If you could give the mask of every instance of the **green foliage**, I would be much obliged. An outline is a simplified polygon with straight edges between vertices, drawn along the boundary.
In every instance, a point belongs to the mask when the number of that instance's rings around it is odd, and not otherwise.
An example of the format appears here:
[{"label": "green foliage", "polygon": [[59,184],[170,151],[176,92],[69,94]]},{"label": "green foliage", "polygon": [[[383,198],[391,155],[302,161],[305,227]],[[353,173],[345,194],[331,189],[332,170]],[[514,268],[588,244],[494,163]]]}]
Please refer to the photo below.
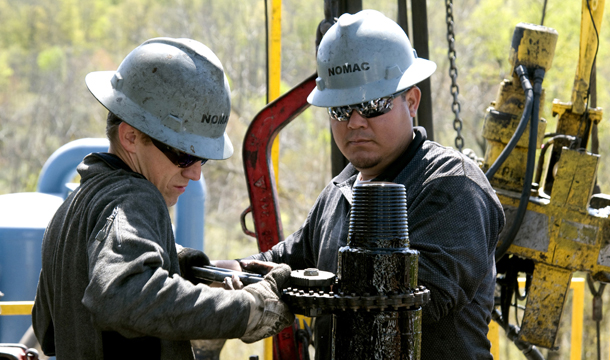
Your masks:
[{"label": "green foliage", "polygon": [[46,50],[40,52],[37,58],[37,64],[39,68],[42,73],[55,71],[64,74],[67,60],[64,52],[59,46],[54,46]]},{"label": "green foliage", "polygon": [[4,87],[7,85],[10,78],[13,74],[14,73],[12,69],[9,64],[9,53],[7,52],[2,52],[4,53],[0,53],[0,87]]}]

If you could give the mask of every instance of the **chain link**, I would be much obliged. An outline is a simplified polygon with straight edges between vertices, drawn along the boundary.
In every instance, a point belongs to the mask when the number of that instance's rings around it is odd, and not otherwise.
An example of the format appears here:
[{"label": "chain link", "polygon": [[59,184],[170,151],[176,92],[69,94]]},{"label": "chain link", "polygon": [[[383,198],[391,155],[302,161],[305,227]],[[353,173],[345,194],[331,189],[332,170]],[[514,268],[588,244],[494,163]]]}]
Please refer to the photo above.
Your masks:
[{"label": "chain link", "polygon": [[459,87],[457,84],[458,70],[456,65],[455,36],[453,27],[454,23],[453,14],[453,0],[446,0],[446,16],[447,28],[448,52],[448,56],[450,64],[449,74],[452,82],[450,90],[453,97],[452,110],[455,115],[455,118],[453,122],[453,126],[456,132],[455,145],[457,149],[461,152],[464,146],[464,140],[461,135],[461,131],[463,126],[463,122],[460,115],[461,106],[458,99],[459,93]]}]

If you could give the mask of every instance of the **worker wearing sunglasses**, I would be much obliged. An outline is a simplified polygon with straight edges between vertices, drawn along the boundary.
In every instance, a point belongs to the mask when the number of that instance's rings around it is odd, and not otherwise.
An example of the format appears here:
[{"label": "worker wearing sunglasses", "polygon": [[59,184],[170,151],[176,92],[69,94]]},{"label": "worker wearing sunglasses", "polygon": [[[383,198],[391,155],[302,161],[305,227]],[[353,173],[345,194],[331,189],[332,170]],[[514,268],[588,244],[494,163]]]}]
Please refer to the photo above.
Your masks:
[{"label": "worker wearing sunglasses", "polygon": [[196,163],[199,162],[202,167],[205,163],[210,159],[200,158],[186,153],[163,143],[154,139],[151,139],[152,142],[172,163],[180,168],[187,168]]},{"label": "worker wearing sunglasses", "polygon": [[106,131],[110,144],[108,152],[88,154],[77,169],[82,179],[78,189],[70,194],[49,224],[43,239],[42,252],[42,267],[32,318],[34,331],[44,353],[62,359],[193,359],[194,354],[190,340],[226,338],[239,338],[246,342],[253,342],[275,334],[294,322],[294,316],[279,298],[290,274],[288,265],[269,265],[271,271],[261,282],[247,286],[241,291],[228,291],[199,284],[192,267],[209,265],[210,261],[202,251],[176,245],[168,208],[176,203],[191,181],[199,181],[202,165],[210,159],[222,160],[232,156],[233,147],[225,131],[231,109],[228,82],[219,59],[206,45],[190,39],[157,38],[146,41],[127,56],[116,71],[101,71],[88,74],[85,80],[90,91],[108,111]]},{"label": "worker wearing sunglasses", "polygon": [[[316,317],[315,334],[316,359],[375,357],[388,358],[387,353],[379,352],[382,334],[401,334],[389,341],[403,353],[392,353],[391,358],[448,359],[492,359],[487,334],[491,311],[494,305],[495,273],[494,250],[505,221],[503,209],[493,189],[476,163],[457,151],[426,139],[426,129],[412,125],[422,96],[417,84],[432,75],[436,68],[434,62],[417,57],[406,34],[398,24],[377,11],[365,10],[358,13],[342,15],[323,37],[318,48],[316,87],[307,98],[310,104],[328,109],[333,137],[339,149],[349,163],[324,189],[300,229],[265,253],[253,255],[251,259],[286,263],[296,269],[304,266],[341,274],[338,257],[346,262],[349,254],[363,253],[380,254],[386,249],[353,248],[350,237],[352,226],[350,215],[356,186],[369,181],[398,183],[405,186],[408,218],[408,246],[419,252],[417,282],[430,290],[432,300],[421,308],[421,325],[410,325],[421,330],[421,343],[410,338],[411,334],[407,312],[380,313],[367,323],[349,319],[358,315],[334,314],[335,318],[324,315]],[[392,290],[383,278],[394,270],[389,261],[376,263],[372,271],[362,259],[362,282],[348,284],[352,296],[381,296]],[[375,292],[366,280],[372,274],[382,273],[382,281],[373,280]]]}]

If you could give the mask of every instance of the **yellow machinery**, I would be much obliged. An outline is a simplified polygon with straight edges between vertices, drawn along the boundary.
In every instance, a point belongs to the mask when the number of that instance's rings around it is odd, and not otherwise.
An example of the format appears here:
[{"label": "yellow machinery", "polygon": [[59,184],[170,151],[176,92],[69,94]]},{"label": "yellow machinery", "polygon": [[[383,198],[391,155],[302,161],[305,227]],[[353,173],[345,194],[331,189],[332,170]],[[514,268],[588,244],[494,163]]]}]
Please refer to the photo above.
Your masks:
[{"label": "yellow machinery", "polygon": [[[588,107],[588,100],[591,70],[594,65],[605,0],[583,0],[580,53],[571,102],[553,101],[552,114],[558,117],[556,130],[552,139],[543,145],[546,122],[543,118],[538,123],[535,117],[543,109],[544,91],[538,88],[539,103],[534,103],[530,122],[538,125],[524,130],[510,154],[501,165],[495,165],[518,128],[527,101],[519,77],[503,81],[496,100],[487,111],[483,132],[488,144],[482,170],[488,171],[495,166],[495,175],[491,181],[505,210],[507,223],[500,240],[496,257],[503,257],[498,264],[498,272],[511,273],[510,266],[522,266],[518,271],[529,272],[526,307],[518,339],[547,348],[554,348],[561,316],[573,271],[587,271],[596,281],[610,282],[610,197],[602,194],[593,194],[600,155],[585,151],[593,124],[597,124],[602,119],[602,109]],[[550,69],[558,32],[542,26],[519,24],[515,31],[510,57],[513,69],[523,65],[531,79],[537,69]],[[538,163],[538,173],[533,178],[531,166],[528,172],[527,159],[543,146]],[[531,131],[536,133],[534,147],[527,147]],[[504,280],[507,287],[513,286],[512,280]],[[552,143],[552,151],[546,151]]]}]

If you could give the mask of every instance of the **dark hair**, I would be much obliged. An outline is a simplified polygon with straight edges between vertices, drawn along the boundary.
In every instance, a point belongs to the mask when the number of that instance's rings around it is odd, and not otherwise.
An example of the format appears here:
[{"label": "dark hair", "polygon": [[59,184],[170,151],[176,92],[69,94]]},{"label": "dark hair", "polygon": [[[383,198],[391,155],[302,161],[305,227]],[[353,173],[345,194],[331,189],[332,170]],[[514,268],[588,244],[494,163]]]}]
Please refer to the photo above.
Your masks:
[{"label": "dark hair", "polygon": [[108,112],[106,130],[106,135],[111,144],[116,144],[118,141],[118,129],[119,125],[124,121],[111,112]]},{"label": "dark hair", "polygon": [[[119,145],[118,133],[119,125],[124,121],[112,112],[108,112],[106,130],[106,135],[112,145]],[[146,134],[140,131],[144,143],[148,143],[151,142],[151,138]]]}]

